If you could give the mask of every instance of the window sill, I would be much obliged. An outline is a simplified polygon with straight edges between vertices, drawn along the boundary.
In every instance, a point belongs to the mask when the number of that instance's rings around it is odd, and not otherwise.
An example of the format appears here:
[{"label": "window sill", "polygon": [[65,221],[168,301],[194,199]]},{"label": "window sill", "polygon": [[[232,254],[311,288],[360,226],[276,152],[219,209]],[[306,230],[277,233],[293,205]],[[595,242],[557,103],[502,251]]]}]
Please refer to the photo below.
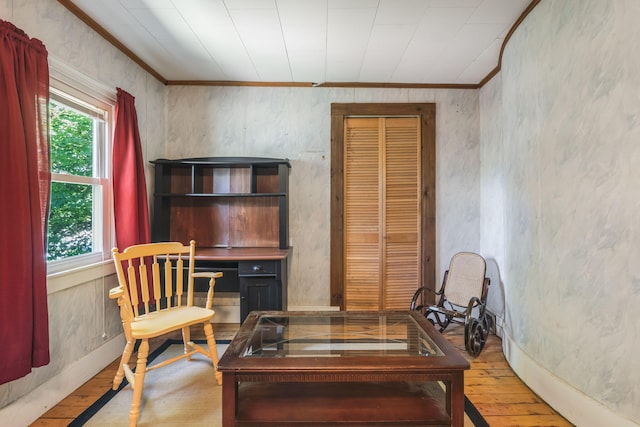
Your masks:
[{"label": "window sill", "polygon": [[50,274],[47,277],[47,293],[51,294],[65,290],[93,280],[101,279],[104,277],[115,274],[115,268],[111,259],[99,262],[90,264],[84,266]]}]

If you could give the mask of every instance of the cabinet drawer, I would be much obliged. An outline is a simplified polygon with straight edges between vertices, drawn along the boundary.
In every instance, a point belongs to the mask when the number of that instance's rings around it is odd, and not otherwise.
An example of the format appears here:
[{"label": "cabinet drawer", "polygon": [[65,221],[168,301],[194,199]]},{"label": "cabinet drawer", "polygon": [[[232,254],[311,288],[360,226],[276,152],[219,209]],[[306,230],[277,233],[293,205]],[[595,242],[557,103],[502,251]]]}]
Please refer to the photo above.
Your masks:
[{"label": "cabinet drawer", "polygon": [[243,261],[238,263],[238,274],[240,277],[255,276],[276,276],[278,273],[278,269],[279,261]]}]

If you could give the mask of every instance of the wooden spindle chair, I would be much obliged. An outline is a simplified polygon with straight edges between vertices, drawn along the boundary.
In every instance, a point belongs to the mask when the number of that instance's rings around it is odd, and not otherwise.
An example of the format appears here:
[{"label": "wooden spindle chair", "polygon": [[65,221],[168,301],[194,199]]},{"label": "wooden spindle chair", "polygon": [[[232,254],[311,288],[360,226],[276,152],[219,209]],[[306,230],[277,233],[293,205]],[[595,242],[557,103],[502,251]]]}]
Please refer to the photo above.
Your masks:
[{"label": "wooden spindle chair", "polygon": [[[188,247],[179,242],[150,243],[131,246],[120,253],[116,247],[112,250],[119,286],[110,290],[109,297],[117,300],[126,339],[126,345],[113,384],[113,389],[117,390],[125,376],[133,388],[133,398],[129,417],[131,426],[135,426],[140,415],[140,404],[146,372],[172,363],[185,358],[189,360],[194,353],[199,353],[211,359],[218,384],[222,384],[222,374],[217,371],[218,357],[211,319],[216,315],[212,308],[214,292],[215,279],[223,276],[221,272],[194,272],[195,243],[192,239]],[[181,329],[184,345],[184,353],[150,367],[146,366],[149,349],[149,339]],[[193,306],[195,277],[209,278],[209,286],[205,307]],[[190,326],[202,323],[204,328],[208,349],[191,341],[190,336]],[[141,340],[137,352],[137,360],[135,374],[128,364],[137,340]],[[185,275],[188,281],[185,288]]]}]

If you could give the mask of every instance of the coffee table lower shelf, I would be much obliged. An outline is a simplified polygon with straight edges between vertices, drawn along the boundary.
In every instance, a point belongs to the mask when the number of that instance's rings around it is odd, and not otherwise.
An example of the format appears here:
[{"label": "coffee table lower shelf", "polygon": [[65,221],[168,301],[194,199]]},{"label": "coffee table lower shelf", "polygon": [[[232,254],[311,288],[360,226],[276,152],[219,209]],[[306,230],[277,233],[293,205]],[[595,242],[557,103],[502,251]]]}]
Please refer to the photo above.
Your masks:
[{"label": "coffee table lower shelf", "polygon": [[319,383],[282,382],[278,383],[254,382],[239,382],[237,392],[235,426],[323,426],[341,424],[352,426],[356,425],[377,426],[448,426],[452,424],[446,405],[447,400],[445,392],[438,382],[415,383],[411,382],[389,382],[367,383],[360,382],[330,383],[323,382]]}]

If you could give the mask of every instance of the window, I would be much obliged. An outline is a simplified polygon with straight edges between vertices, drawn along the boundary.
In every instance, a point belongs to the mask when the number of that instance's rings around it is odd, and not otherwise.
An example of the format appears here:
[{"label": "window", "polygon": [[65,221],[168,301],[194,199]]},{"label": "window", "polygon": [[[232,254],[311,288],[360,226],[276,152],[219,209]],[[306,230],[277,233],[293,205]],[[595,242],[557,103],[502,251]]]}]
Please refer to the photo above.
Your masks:
[{"label": "window", "polygon": [[105,260],[112,243],[111,204],[111,186],[108,169],[110,155],[109,142],[111,112],[114,106],[76,91],[62,90],[52,87],[50,91],[49,115],[52,183],[51,188],[51,203],[48,227],[47,259],[49,274]]}]

